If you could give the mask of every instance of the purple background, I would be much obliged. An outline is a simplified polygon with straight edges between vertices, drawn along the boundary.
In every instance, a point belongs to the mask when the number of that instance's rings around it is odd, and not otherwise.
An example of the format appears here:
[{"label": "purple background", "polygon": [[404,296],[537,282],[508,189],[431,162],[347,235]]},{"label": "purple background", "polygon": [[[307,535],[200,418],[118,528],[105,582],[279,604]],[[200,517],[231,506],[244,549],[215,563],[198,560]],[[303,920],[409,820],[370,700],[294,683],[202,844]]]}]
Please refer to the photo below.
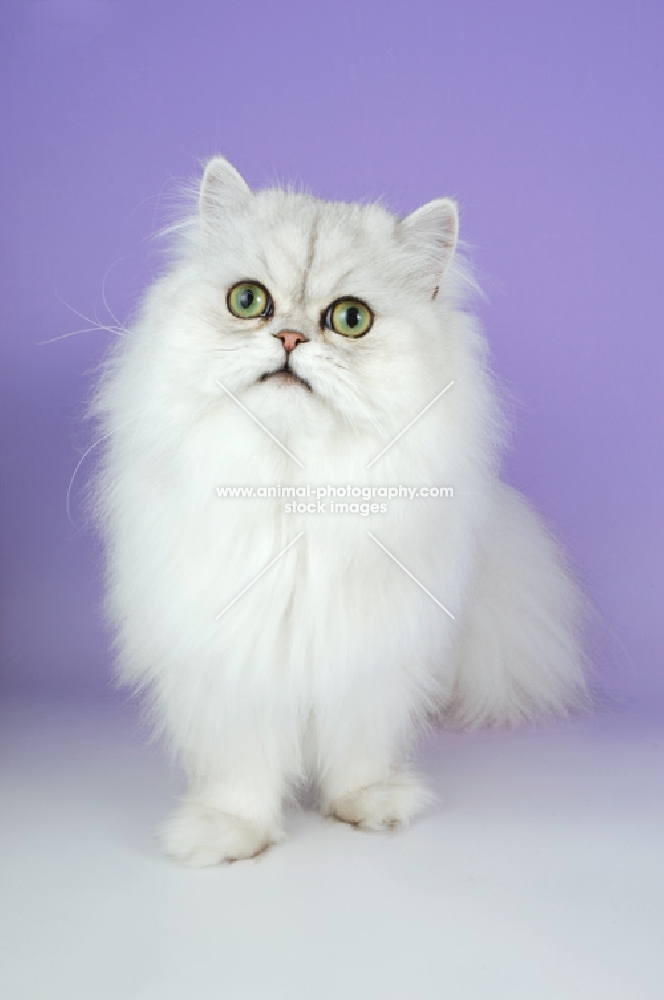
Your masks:
[{"label": "purple background", "polygon": [[599,666],[625,704],[661,705],[664,683],[660,652],[662,609],[662,395],[664,179],[662,53],[664,6],[655,2],[447,2],[223,3],[113,0],[3,1],[0,12],[2,103],[1,183],[3,232],[1,372],[4,690],[18,694],[106,696],[110,675],[108,643],[99,615],[100,554],[81,521],[81,490],[89,467],[84,463],[72,496],[73,527],[64,509],[68,482],[88,439],[80,421],[92,369],[102,356],[109,335],[90,332],[38,347],[38,342],[88,326],[60,302],[107,320],[101,286],[114,313],[124,320],[159,260],[149,237],[166,219],[176,180],[196,173],[200,159],[221,150],[254,185],[293,180],[325,198],[380,198],[402,213],[441,193],[460,198],[463,230],[490,302],[481,306],[498,373],[514,398],[518,432],[507,475],[540,506],[570,549],[608,636]]}]

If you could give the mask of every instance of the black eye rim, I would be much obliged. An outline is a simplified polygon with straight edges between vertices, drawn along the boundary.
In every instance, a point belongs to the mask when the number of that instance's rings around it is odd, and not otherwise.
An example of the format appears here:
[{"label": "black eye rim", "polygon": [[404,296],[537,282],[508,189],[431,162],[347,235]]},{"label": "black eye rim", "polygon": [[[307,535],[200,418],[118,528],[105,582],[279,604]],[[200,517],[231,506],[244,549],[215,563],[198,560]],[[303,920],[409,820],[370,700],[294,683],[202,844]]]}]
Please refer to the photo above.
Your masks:
[{"label": "black eye rim", "polygon": [[[262,282],[248,278],[234,282],[229,288],[226,297],[226,303],[229,313],[235,318],[247,321],[261,319],[270,319],[274,314],[274,302],[270,293],[266,286]],[[252,317],[242,316],[238,316],[231,307],[231,296],[235,289],[242,285],[252,285],[261,289],[265,295],[266,305],[262,313]]]},{"label": "black eye rim", "polygon": [[[337,298],[325,308],[321,314],[321,329],[328,329],[338,335],[350,340],[358,340],[367,335],[372,328],[375,320],[375,316],[374,312],[368,304],[362,299],[357,296],[351,295],[344,295]],[[357,303],[367,310],[369,314],[370,320],[368,327],[363,333],[354,336],[351,334],[342,334],[335,330],[332,324],[332,315],[335,308],[345,302],[350,302]]]}]

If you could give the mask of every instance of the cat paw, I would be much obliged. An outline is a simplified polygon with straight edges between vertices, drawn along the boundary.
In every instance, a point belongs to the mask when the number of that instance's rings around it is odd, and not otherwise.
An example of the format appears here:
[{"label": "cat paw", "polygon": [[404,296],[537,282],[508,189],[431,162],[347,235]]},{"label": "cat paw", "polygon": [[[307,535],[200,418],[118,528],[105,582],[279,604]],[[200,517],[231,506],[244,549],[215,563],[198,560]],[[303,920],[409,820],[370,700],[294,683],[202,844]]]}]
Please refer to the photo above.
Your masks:
[{"label": "cat paw", "polygon": [[401,772],[393,774],[387,781],[365,786],[332,801],[325,810],[328,815],[365,831],[384,831],[405,826],[418,815],[433,801],[433,797],[426,787],[410,774]]},{"label": "cat paw", "polygon": [[254,857],[261,853],[279,838],[279,833],[253,821],[238,817],[198,803],[186,802],[165,825],[160,832],[160,841],[164,853],[181,864],[193,867],[205,867]]}]

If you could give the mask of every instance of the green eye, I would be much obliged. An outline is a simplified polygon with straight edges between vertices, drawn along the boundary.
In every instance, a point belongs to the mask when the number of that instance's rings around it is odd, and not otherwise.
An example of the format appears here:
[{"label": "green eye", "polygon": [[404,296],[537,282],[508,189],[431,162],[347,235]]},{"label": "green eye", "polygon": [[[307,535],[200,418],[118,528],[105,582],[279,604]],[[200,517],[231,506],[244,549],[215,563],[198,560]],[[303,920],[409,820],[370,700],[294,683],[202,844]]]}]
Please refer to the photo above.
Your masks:
[{"label": "green eye", "polygon": [[236,317],[244,319],[266,318],[272,315],[273,307],[271,296],[265,287],[259,283],[246,281],[236,284],[229,290],[227,298],[227,305],[230,312]]},{"label": "green eye", "polygon": [[338,300],[330,305],[324,317],[324,323],[327,327],[344,336],[355,338],[361,337],[368,332],[372,325],[374,316],[368,306],[359,300],[351,298]]}]

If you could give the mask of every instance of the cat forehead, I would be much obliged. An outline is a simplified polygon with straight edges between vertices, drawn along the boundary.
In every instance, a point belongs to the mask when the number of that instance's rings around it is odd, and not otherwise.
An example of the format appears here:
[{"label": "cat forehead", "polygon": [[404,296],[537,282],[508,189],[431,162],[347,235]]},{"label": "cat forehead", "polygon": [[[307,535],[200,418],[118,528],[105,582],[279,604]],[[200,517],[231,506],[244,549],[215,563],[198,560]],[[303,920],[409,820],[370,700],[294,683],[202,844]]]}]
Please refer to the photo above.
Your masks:
[{"label": "cat forehead", "polygon": [[328,201],[309,195],[268,188],[253,195],[253,213],[256,218],[275,231],[280,231],[294,235],[306,236],[313,230],[329,240],[338,237],[355,240],[383,235],[391,231],[397,218],[380,205],[375,203],[365,204]]},{"label": "cat forehead", "polygon": [[268,191],[258,194],[248,220],[256,246],[274,282],[284,289],[302,288],[307,282],[313,295],[326,290],[328,286],[344,274],[367,267],[379,251],[384,254],[393,236],[396,218],[380,206],[327,202],[305,195]]}]

